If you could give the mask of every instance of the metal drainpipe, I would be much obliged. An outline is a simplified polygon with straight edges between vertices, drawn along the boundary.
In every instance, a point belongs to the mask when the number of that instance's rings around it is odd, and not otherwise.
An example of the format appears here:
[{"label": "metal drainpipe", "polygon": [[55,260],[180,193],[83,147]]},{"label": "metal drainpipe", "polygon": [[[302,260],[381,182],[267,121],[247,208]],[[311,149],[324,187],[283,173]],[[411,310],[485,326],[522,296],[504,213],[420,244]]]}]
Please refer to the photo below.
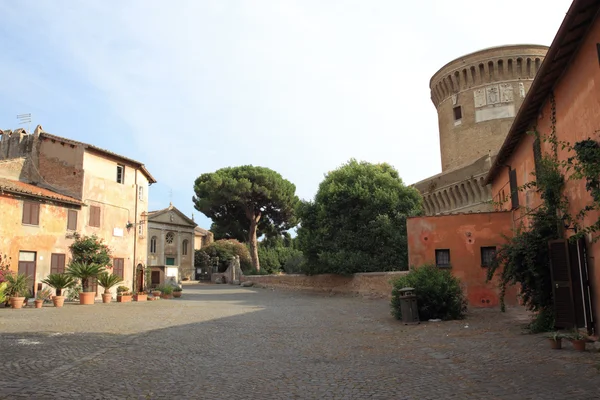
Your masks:
[{"label": "metal drainpipe", "polygon": [[134,186],[135,194],[135,207],[134,228],[135,226],[134,233],[134,237],[133,266],[133,270],[132,287],[132,292],[134,289],[137,294],[137,288],[135,288],[136,283],[137,269],[137,233],[139,228],[137,223],[138,215],[137,211],[139,198],[139,190],[137,182],[138,167],[135,170],[135,188]]}]

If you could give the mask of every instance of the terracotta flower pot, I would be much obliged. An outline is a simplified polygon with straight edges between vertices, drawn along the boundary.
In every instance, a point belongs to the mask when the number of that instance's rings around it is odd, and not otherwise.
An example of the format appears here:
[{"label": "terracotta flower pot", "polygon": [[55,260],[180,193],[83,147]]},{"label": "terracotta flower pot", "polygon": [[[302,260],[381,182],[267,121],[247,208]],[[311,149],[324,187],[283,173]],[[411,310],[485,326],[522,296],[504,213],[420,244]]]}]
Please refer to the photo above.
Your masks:
[{"label": "terracotta flower pot", "polygon": [[151,292],[153,296],[157,296],[155,297],[161,296],[161,291],[153,291]]},{"label": "terracotta flower pot", "polygon": [[551,338],[549,338],[549,342],[551,347],[551,349],[561,349],[562,347],[562,340],[563,339],[559,338],[555,340]]},{"label": "terracotta flower pot", "polygon": [[23,307],[25,299],[25,297],[10,297],[11,308],[17,309],[21,309]]},{"label": "terracotta flower pot", "polygon": [[96,293],[94,292],[82,292],[79,294],[80,304],[81,305],[93,305],[95,301],[95,297]]},{"label": "terracotta flower pot", "polygon": [[35,302],[35,308],[42,308],[44,300],[42,300],[36,299]]},{"label": "terracotta flower pot", "polygon": [[176,298],[180,298],[182,296],[182,292],[173,292],[173,296]]},{"label": "terracotta flower pot", "polygon": [[585,351],[586,349],[586,340],[572,340],[572,343],[575,350],[580,351]]},{"label": "terracotta flower pot", "polygon": [[131,302],[132,300],[132,296],[131,294],[129,295],[117,295],[117,302],[123,303],[126,302]]},{"label": "terracotta flower pot", "polygon": [[63,307],[65,298],[65,296],[53,296],[52,300],[55,307]]},{"label": "terracotta flower pot", "polygon": [[159,296],[163,299],[172,299],[173,297],[173,295],[171,294],[162,294]]},{"label": "terracotta flower pot", "polygon": [[112,294],[110,293],[103,293],[102,295],[102,299],[103,303],[110,303],[112,299]]},{"label": "terracotta flower pot", "polygon": [[136,294],[135,297],[135,301],[142,302],[148,301],[147,300],[147,294]]}]

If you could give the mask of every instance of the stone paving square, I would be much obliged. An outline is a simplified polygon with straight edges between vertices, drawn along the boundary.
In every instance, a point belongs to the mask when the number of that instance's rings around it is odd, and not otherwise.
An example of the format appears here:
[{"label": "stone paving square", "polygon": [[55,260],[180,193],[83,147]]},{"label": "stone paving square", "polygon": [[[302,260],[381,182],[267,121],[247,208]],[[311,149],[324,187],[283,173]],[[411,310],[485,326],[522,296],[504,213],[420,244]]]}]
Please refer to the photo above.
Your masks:
[{"label": "stone paving square", "polygon": [[83,306],[69,303],[59,310],[48,304],[41,310],[30,307],[22,310],[0,309],[0,351],[3,372],[0,376],[0,399],[346,399],[600,399],[600,353],[590,351],[583,353],[575,352],[569,343],[563,343],[563,351],[551,350],[542,335],[521,335],[520,326],[526,316],[517,309],[503,314],[496,310],[479,310],[471,313],[466,320],[405,326],[392,318],[387,301],[224,285],[185,285],[182,299]]}]

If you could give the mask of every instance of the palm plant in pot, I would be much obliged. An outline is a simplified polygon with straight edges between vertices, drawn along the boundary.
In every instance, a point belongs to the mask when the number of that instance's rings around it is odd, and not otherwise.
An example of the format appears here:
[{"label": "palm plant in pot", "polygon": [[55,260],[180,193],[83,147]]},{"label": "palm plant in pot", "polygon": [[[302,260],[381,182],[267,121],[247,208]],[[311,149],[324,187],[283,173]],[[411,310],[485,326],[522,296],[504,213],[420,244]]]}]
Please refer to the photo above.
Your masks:
[{"label": "palm plant in pot", "polygon": [[9,297],[10,301],[11,307],[15,309],[21,309],[26,299],[24,295],[28,293],[29,276],[22,274],[17,274],[11,273],[4,276],[8,284],[6,292],[7,297]]},{"label": "palm plant in pot", "polygon": [[71,276],[64,273],[54,273],[49,275],[45,279],[41,282],[55,289],[55,294],[52,298],[53,303],[55,307],[62,307],[64,303],[65,297],[62,292],[64,290],[73,287],[75,283],[75,279]]},{"label": "palm plant in pot", "polygon": [[574,328],[572,332],[568,335],[568,337],[571,341],[575,350],[580,351],[585,351],[586,349],[587,336],[583,334],[576,328]]},{"label": "palm plant in pot", "polygon": [[44,302],[48,300],[49,300],[52,295],[51,290],[48,288],[45,289],[37,291],[35,303],[35,308],[42,308]]},{"label": "palm plant in pot", "polygon": [[110,289],[123,281],[122,278],[114,274],[110,274],[106,271],[101,273],[97,277],[97,281],[100,286],[104,288],[104,292],[102,296],[103,303],[110,303],[112,298],[112,294],[110,293]]},{"label": "palm plant in pot", "polygon": [[562,347],[562,339],[564,336],[561,332],[555,331],[556,332],[551,332],[546,335],[549,341],[550,345],[552,349],[561,349]]},{"label": "palm plant in pot", "polygon": [[105,267],[99,264],[75,261],[70,263],[66,273],[75,278],[81,280],[82,287],[82,291],[79,295],[80,303],[82,305],[93,305],[96,293],[92,291],[92,281],[100,274],[105,271]]}]

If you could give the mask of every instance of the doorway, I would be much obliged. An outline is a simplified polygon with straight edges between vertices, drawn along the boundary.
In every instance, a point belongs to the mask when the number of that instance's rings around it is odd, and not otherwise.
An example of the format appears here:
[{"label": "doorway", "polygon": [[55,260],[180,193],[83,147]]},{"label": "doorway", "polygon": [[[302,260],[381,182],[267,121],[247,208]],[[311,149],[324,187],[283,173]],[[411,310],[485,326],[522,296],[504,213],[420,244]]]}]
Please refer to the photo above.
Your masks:
[{"label": "doorway", "polygon": [[28,287],[33,297],[35,294],[35,287],[36,265],[36,252],[20,251],[19,254],[18,273],[28,276]]},{"label": "doorway", "polygon": [[136,271],[136,274],[137,292],[141,292],[144,291],[144,269],[142,264],[138,264]]}]

